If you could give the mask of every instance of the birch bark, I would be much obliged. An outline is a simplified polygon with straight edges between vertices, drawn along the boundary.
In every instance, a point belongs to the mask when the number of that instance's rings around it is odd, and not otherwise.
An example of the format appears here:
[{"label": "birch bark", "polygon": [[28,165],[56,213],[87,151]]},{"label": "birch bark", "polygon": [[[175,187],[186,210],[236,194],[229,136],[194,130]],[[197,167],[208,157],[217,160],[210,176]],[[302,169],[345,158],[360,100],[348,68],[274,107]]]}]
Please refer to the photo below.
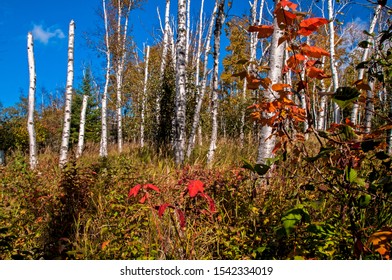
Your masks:
[{"label": "birch bark", "polygon": [[104,23],[105,27],[105,42],[106,48],[105,52],[106,58],[106,70],[105,83],[101,103],[101,132],[100,153],[100,157],[108,157],[107,144],[107,95],[110,76],[111,60],[111,54],[109,42],[108,21],[107,15],[106,4],[105,0],[103,0]]},{"label": "birch bark", "polygon": [[[382,9],[382,5],[378,5],[375,10],[375,12],[372,20],[370,24],[369,31],[370,34],[373,33],[378,20],[378,18]],[[351,117],[351,122],[357,125],[359,105],[356,102],[353,107]],[[369,54],[370,47],[368,47],[363,50],[362,57],[361,61],[367,61]],[[361,68],[360,70],[359,68],[357,80],[362,80],[364,77],[365,69]],[[372,37],[368,36],[366,40],[367,42],[371,43],[374,41]]]},{"label": "birch bark", "polygon": [[144,147],[144,140],[145,120],[145,115],[147,90],[148,74],[149,55],[150,51],[150,46],[148,46],[146,47],[145,56],[145,71],[144,84],[142,100],[141,116],[141,120],[140,135],[141,133],[140,139],[140,143],[141,147]]},{"label": "birch bark", "polygon": [[217,15],[214,32],[214,50],[213,54],[214,60],[213,68],[212,87],[213,85],[212,94],[212,98],[211,102],[212,108],[212,129],[210,145],[209,150],[207,154],[207,164],[209,164],[213,161],[216,148],[217,137],[218,123],[218,89],[219,85],[218,76],[219,64],[220,48],[220,44],[222,29],[223,25],[225,21],[225,14],[224,12],[225,0],[221,0],[218,7]]},{"label": "birch bark", "polygon": [[185,142],[186,108],[186,56],[186,0],[178,0],[178,8],[177,23],[178,21],[177,35],[176,54],[177,58],[176,65],[176,89],[175,112],[175,142],[174,140],[175,161],[177,165],[182,165],[184,161]]},{"label": "birch bark", "polygon": [[80,124],[79,131],[78,144],[76,156],[76,158],[79,158],[82,154],[84,146],[85,127],[86,119],[86,115],[88,100],[89,96],[87,95],[83,95],[82,108],[80,118]]},{"label": "birch bark", "polygon": [[[274,31],[272,37],[270,53],[269,64],[270,70],[267,77],[271,80],[271,85],[281,82],[281,76],[284,59],[284,44],[278,44],[279,40],[283,35],[283,31],[279,28],[276,16],[274,16]],[[275,145],[276,138],[272,135],[272,127],[266,125],[261,127],[258,150],[257,163],[265,163],[266,159],[272,157],[272,152]],[[277,96],[278,92],[274,92],[270,89],[264,92],[264,97],[268,103],[269,102],[275,99],[274,95]],[[269,117],[267,114],[265,117]]]},{"label": "birch bark", "polygon": [[[163,84],[164,72],[167,62],[167,56],[169,44],[169,39],[170,17],[170,0],[166,0],[165,15],[165,21],[163,33],[164,39],[163,37],[162,55],[160,69],[160,80],[161,88],[163,88]],[[160,115],[161,107],[160,109],[161,96],[161,92],[158,92],[156,98],[156,122],[157,126],[159,125],[160,121]]]},{"label": "birch bark", "polygon": [[[200,60],[202,45],[202,40],[203,18],[204,0],[201,0],[201,4],[199,20],[198,41],[198,45],[196,57],[196,64],[195,85],[197,93],[196,100],[196,107],[194,115],[190,134],[188,142],[187,152],[186,156],[189,158],[195,145],[196,131],[199,126],[200,112],[202,100],[203,97],[201,96],[202,90],[200,87]],[[213,20],[212,22],[210,30],[207,35],[207,45],[206,48],[210,49],[209,44],[210,46],[210,41],[212,32],[212,28]],[[205,53],[204,68],[207,69],[208,59],[208,53]],[[202,83],[206,77],[203,71]],[[198,107],[200,102],[200,108]],[[209,40],[208,38],[209,34]]]},{"label": "birch bark", "polygon": [[[333,0],[328,0],[328,5],[329,35],[330,57],[331,72],[333,85],[333,92],[336,92],[339,86],[339,81],[337,69],[336,63],[337,64],[335,56],[335,38],[334,19],[335,21],[334,12],[334,5]],[[333,104],[334,120],[335,123],[340,123],[341,119],[341,114],[339,106],[334,102]]]},{"label": "birch bark", "polygon": [[71,119],[71,109],[73,88],[74,68],[74,35],[75,25],[73,20],[71,20],[69,27],[68,57],[67,77],[66,86],[66,94],[65,107],[64,120],[61,145],[59,163],[61,167],[64,167],[68,160],[67,158],[68,154],[68,149],[70,133]]},{"label": "birch bark", "polygon": [[33,171],[36,167],[38,162],[37,160],[36,141],[36,136],[34,122],[35,95],[36,89],[36,78],[35,65],[34,54],[33,37],[32,33],[28,33],[27,44],[28,57],[29,73],[30,86],[29,86],[28,109],[28,119],[27,123],[29,138],[29,151],[30,167]]}]

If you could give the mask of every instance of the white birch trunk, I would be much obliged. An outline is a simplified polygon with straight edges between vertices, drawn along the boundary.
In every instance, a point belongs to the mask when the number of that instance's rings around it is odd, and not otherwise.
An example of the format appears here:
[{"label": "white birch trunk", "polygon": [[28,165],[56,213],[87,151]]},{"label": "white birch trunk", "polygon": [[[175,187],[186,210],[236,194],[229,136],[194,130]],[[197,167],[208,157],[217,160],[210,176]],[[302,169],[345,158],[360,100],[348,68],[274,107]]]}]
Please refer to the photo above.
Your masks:
[{"label": "white birch trunk", "polygon": [[175,119],[175,142],[174,140],[175,161],[177,165],[182,165],[184,161],[185,142],[186,110],[186,66],[185,64],[186,58],[186,1],[185,0],[178,0],[178,12],[177,19],[178,25],[177,34],[176,55],[177,53],[176,72],[176,82]]},{"label": "white birch trunk", "polygon": [[207,154],[207,164],[209,164],[213,161],[216,148],[217,137],[218,123],[218,92],[219,80],[218,74],[219,66],[220,46],[220,42],[222,30],[223,25],[225,21],[225,16],[224,12],[225,0],[221,0],[219,4],[215,26],[214,35],[214,50],[213,54],[214,60],[213,68],[212,85],[213,86],[212,93],[212,97],[211,101],[212,109],[211,113],[212,115],[212,130],[210,143],[209,150]]},{"label": "white birch trunk", "polygon": [[[200,60],[202,45],[202,36],[203,22],[203,18],[204,0],[201,0],[201,4],[199,20],[198,39],[198,44],[196,58],[196,64],[195,85],[197,93],[196,100],[197,100],[196,105],[196,109],[194,115],[192,126],[188,142],[187,153],[186,155],[188,159],[189,158],[194,147],[196,135],[196,129],[199,127],[200,109],[198,113],[197,112],[197,108],[199,103],[200,95],[201,97],[200,80]],[[204,57],[207,57],[207,63],[208,61],[208,54]]]},{"label": "white birch trunk", "polygon": [[[169,44],[170,14],[170,0],[166,0],[165,17],[165,21],[163,33],[164,39],[163,37],[162,56],[160,68],[160,80],[161,88],[163,88],[163,85],[164,73],[167,61],[167,56]],[[156,105],[155,103],[156,109],[156,125],[158,126],[160,122],[160,112],[161,92],[157,92],[156,101]]]},{"label": "white birch trunk", "polygon": [[[324,130],[326,126],[325,125],[326,112],[327,108],[326,107],[327,101],[327,97],[328,96],[324,95],[321,97],[320,104],[320,111],[318,115],[317,128],[319,130]],[[323,79],[321,81],[320,79],[321,88],[322,92],[325,92],[325,83]],[[322,65],[325,65],[325,56],[323,56],[322,59]]]},{"label": "white birch trunk", "polygon": [[187,4],[187,8],[186,15],[187,13],[186,20],[186,40],[185,57],[185,62],[186,66],[188,66],[189,60],[189,55],[190,37],[190,16],[191,0],[186,0]]},{"label": "white birch trunk", "polygon": [[69,26],[69,32],[68,55],[67,79],[66,84],[66,95],[65,106],[64,121],[61,146],[59,163],[61,167],[65,166],[68,160],[67,158],[68,154],[68,149],[70,133],[71,119],[71,109],[73,88],[74,68],[74,33],[75,25],[72,19]]},{"label": "white birch trunk", "polygon": [[36,80],[35,63],[34,56],[33,37],[32,33],[28,33],[27,44],[28,57],[29,73],[30,86],[29,86],[28,109],[28,118],[27,125],[29,137],[29,151],[30,167],[33,171],[36,167],[38,162],[37,160],[36,143],[36,138],[34,122],[35,95],[36,89]]},{"label": "white birch trunk", "polygon": [[[381,11],[382,7],[381,5],[378,5],[375,10],[375,12],[369,28],[369,33],[373,33],[378,20],[379,15]],[[358,114],[359,106],[356,102],[353,107],[351,116],[351,120],[354,124],[358,124],[357,119]],[[370,46],[369,46],[363,50],[362,57],[361,62],[362,60],[362,62],[367,60],[369,55]],[[359,69],[358,74],[357,80],[361,80],[365,77],[364,76],[365,69],[361,68],[363,69]],[[368,36],[366,40],[367,42],[371,43],[374,41],[372,37]]]},{"label": "white birch trunk", "polygon": [[145,118],[146,100],[147,92],[148,72],[149,56],[150,50],[150,46],[148,46],[146,47],[145,58],[145,69],[144,86],[142,99],[141,118],[141,123],[140,132],[141,136],[140,137],[140,143],[141,147],[144,147],[144,138],[145,122]]},{"label": "white birch trunk", "polygon": [[366,103],[365,112],[365,119],[364,121],[365,133],[371,133],[372,121],[374,111],[373,94],[374,84],[373,82],[369,82],[369,85],[371,89],[367,91]]},{"label": "white birch trunk", "polygon": [[81,112],[80,119],[80,125],[79,129],[78,144],[77,149],[76,158],[79,158],[82,154],[84,146],[85,128],[86,118],[86,114],[88,102],[89,95],[83,95],[83,99]]},{"label": "white birch trunk", "polygon": [[4,166],[5,164],[5,154],[4,150],[0,150],[0,166]]},{"label": "white birch trunk", "polygon": [[109,43],[108,23],[106,5],[105,0],[103,0],[104,23],[105,27],[105,41],[106,49],[105,53],[106,55],[106,72],[104,89],[101,102],[101,131],[100,153],[100,157],[108,157],[107,142],[107,95],[110,76],[111,59],[111,55]]},{"label": "white birch trunk", "polygon": [[[333,86],[333,92],[336,92],[339,86],[339,81],[337,69],[336,65],[335,50],[335,40],[334,19],[335,21],[334,12],[333,0],[328,0],[328,9],[329,31],[329,37],[330,55],[330,59],[331,71]],[[336,123],[340,123],[341,119],[341,114],[339,106],[334,102],[333,101],[334,122]]]},{"label": "white birch trunk", "polygon": [[122,92],[123,76],[124,68],[126,57],[126,43],[128,24],[129,15],[131,8],[133,4],[133,1],[129,1],[127,11],[124,16],[125,18],[123,33],[121,31],[122,13],[123,15],[122,8],[123,8],[120,0],[118,0],[117,30],[117,41],[118,47],[120,51],[117,58],[116,81],[116,93],[117,99],[116,103],[117,119],[117,132],[118,150],[120,154],[123,149],[123,143],[122,120]]},{"label": "white birch trunk", "polygon": [[[278,45],[278,41],[283,35],[283,31],[279,28],[278,23],[276,17],[274,17],[274,31],[272,37],[270,53],[269,64],[270,70],[267,77],[271,80],[271,85],[281,82],[281,76],[284,59],[284,44]],[[272,136],[272,127],[268,126],[262,126],[260,134],[257,163],[265,163],[266,159],[272,157],[272,152],[275,145],[276,140],[274,136]],[[267,102],[273,101],[274,97],[272,89],[264,91],[264,96]],[[279,93],[275,92],[275,97]],[[270,117],[267,114],[266,117]]]}]

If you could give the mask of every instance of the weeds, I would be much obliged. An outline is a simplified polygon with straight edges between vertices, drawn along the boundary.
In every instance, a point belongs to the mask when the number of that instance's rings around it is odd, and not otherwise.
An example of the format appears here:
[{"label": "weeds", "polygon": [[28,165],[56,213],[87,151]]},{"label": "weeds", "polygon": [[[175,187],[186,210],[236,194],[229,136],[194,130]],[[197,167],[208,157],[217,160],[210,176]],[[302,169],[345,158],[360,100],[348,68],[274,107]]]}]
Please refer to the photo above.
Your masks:
[{"label": "weeds", "polygon": [[343,168],[344,163],[336,159],[350,156],[343,149],[323,150],[312,138],[307,145],[307,155],[298,154],[295,145],[286,154],[282,153],[278,156],[272,169],[255,166],[248,162],[244,164],[243,158],[255,158],[249,147],[241,148],[234,143],[226,142],[217,150],[215,163],[209,168],[204,167],[203,147],[197,149],[184,167],[178,170],[169,156],[156,154],[153,148],[128,147],[121,156],[112,151],[107,159],[100,160],[93,150],[77,161],[72,162],[62,171],[57,166],[54,154],[47,153],[41,157],[39,169],[32,173],[26,166],[24,156],[16,153],[0,171],[0,258],[5,259],[248,259],[375,259],[389,258],[392,220],[390,158],[376,150],[368,153],[361,159],[361,169]]}]

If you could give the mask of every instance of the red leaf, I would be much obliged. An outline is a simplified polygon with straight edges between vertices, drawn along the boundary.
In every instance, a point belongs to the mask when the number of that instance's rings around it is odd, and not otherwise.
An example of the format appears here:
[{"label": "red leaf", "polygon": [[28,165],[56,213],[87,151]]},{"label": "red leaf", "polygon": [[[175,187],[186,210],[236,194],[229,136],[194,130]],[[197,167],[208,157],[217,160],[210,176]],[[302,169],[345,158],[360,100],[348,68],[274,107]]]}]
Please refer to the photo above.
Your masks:
[{"label": "red leaf", "polygon": [[161,216],[163,215],[166,208],[169,207],[174,208],[173,206],[168,203],[163,203],[165,204],[160,205],[158,211],[158,212],[159,217],[163,217]]},{"label": "red leaf", "polygon": [[144,195],[139,201],[141,204],[144,204],[145,202],[149,197],[149,193],[146,192]]},{"label": "red leaf", "polygon": [[182,210],[177,208],[176,210],[179,220],[181,229],[182,227],[183,229],[186,225],[186,221],[184,213]]},{"label": "red leaf", "polygon": [[128,194],[128,198],[130,198],[132,196],[136,197],[136,196],[138,193],[141,187],[141,185],[139,184],[130,189],[129,193]]},{"label": "red leaf", "polygon": [[159,188],[152,184],[147,184],[142,187],[145,189],[151,189],[157,192],[160,192]]},{"label": "red leaf", "polygon": [[211,213],[215,213],[216,212],[216,208],[214,200],[208,195],[204,193],[200,195],[202,196],[202,197],[206,199],[209,204],[209,210]]},{"label": "red leaf", "polygon": [[204,183],[198,180],[193,180],[189,182],[188,186],[188,190],[190,197],[195,197],[199,192],[202,193],[204,192]]},{"label": "red leaf", "polygon": [[288,7],[292,9],[292,10],[296,10],[296,9],[298,5],[291,2],[290,1],[282,0],[280,3],[280,4],[284,9],[284,7]]},{"label": "red leaf", "polygon": [[299,35],[308,36],[315,31],[321,26],[328,23],[329,22],[327,19],[323,18],[308,18],[310,19],[303,20],[300,24],[300,28],[298,32]]}]

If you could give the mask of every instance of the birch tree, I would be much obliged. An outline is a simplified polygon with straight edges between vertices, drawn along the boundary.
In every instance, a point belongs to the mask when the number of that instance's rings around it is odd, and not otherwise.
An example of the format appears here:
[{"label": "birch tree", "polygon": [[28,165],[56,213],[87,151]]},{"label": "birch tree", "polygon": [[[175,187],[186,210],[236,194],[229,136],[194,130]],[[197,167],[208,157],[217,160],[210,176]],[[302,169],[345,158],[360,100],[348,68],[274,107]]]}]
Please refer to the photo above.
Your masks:
[{"label": "birch tree", "polygon": [[178,10],[177,21],[178,25],[177,30],[176,57],[177,55],[176,68],[176,88],[175,111],[175,142],[174,140],[175,161],[177,165],[181,165],[184,161],[185,141],[186,133],[185,135],[186,117],[186,57],[185,59],[186,53],[186,0],[178,0]]},{"label": "birch tree", "polygon": [[79,158],[82,154],[84,146],[85,132],[86,114],[88,102],[89,95],[83,95],[82,107],[81,111],[80,120],[79,134],[78,139],[78,143],[76,155],[76,158]]},{"label": "birch tree", "polygon": [[28,33],[27,44],[28,58],[30,86],[29,86],[28,109],[28,119],[27,123],[29,138],[29,149],[30,167],[33,171],[37,165],[36,139],[34,120],[35,97],[36,87],[36,77],[35,66],[34,53],[33,40],[33,36],[31,32]]},{"label": "birch tree", "polygon": [[[375,9],[374,15],[370,24],[369,30],[369,34],[373,33],[382,9],[382,5],[377,5]],[[359,106],[358,103],[354,103],[351,115],[351,121],[355,124],[357,124],[357,119]],[[361,61],[367,61],[368,59],[370,48],[368,45],[363,51]],[[365,68],[361,68],[360,70],[359,68],[357,80],[361,80],[364,79]],[[374,41],[372,37],[373,36],[368,35],[366,40],[367,41],[369,46]]]},{"label": "birch tree", "polygon": [[[122,89],[124,68],[127,54],[126,49],[127,35],[129,14],[131,9],[135,1],[129,0],[126,7],[122,5],[126,5],[126,1],[117,0],[117,5],[117,52],[115,72],[116,76],[116,94],[117,100],[116,104],[117,118],[117,132],[118,150],[121,154],[123,147],[123,141],[122,118]],[[122,23],[124,20],[124,25],[122,28]]]},{"label": "birch tree", "polygon": [[[336,92],[339,86],[339,80],[336,63],[337,65],[335,54],[335,30],[334,23],[335,19],[334,12],[334,2],[336,2],[332,0],[328,0],[328,5],[329,35],[330,57],[330,63],[332,79],[333,88],[333,92]],[[334,121],[336,123],[340,123],[341,118],[339,106],[335,103],[333,103]]]},{"label": "birch tree", "polygon": [[106,70],[105,83],[101,103],[101,111],[102,109],[101,118],[101,131],[100,152],[100,157],[107,157],[108,153],[107,148],[107,97],[109,81],[110,77],[111,59],[111,52],[109,42],[108,22],[106,4],[105,0],[103,0],[104,23],[105,29],[105,42],[106,48],[105,52],[106,58]]},{"label": "birch tree", "polygon": [[197,93],[195,113],[194,114],[192,124],[191,131],[188,142],[187,153],[187,157],[189,157],[194,149],[196,132],[199,126],[200,118],[200,113],[207,86],[208,63],[208,59],[211,48],[211,41],[214,24],[216,17],[218,8],[219,0],[216,0],[213,12],[210,21],[206,37],[205,44],[204,56],[203,67],[203,73],[201,79],[201,85],[199,86],[200,90],[198,89]]},{"label": "birch tree", "polygon": [[211,139],[208,153],[207,154],[207,163],[210,164],[213,160],[216,148],[217,137],[218,121],[218,88],[219,84],[218,77],[219,64],[220,48],[220,42],[222,30],[223,25],[225,21],[225,14],[224,12],[225,0],[221,0],[218,6],[217,16],[215,25],[214,34],[214,48],[213,55],[214,61],[213,66],[212,87],[213,85],[212,94],[212,101],[211,99],[212,111],[211,113],[212,117],[212,128]]},{"label": "birch tree", "polygon": [[71,117],[71,109],[73,89],[74,67],[74,35],[75,25],[73,20],[70,21],[69,28],[68,56],[67,78],[66,85],[66,91],[65,108],[63,129],[60,153],[60,158],[59,163],[61,167],[65,166],[68,160],[67,158],[68,154],[68,148],[70,135]]},{"label": "birch tree", "polygon": [[[284,59],[284,48],[285,44],[279,44],[279,39],[284,35],[283,31],[279,28],[279,24],[275,15],[274,18],[273,24],[274,30],[272,36],[269,61],[269,68],[268,77],[271,81],[271,85],[275,84],[280,82]],[[275,138],[272,134],[272,127],[264,124],[261,128],[260,135],[258,151],[257,159],[257,163],[265,163],[267,159],[272,157],[272,152],[275,145]],[[264,91],[264,97],[268,103],[274,100],[275,96],[279,94],[271,89],[267,89],[269,90]],[[264,116],[267,118],[269,117],[267,113],[262,113],[267,115]],[[277,0],[276,4],[280,2]]]},{"label": "birch tree", "polygon": [[[170,13],[170,0],[166,0],[165,14],[163,34],[163,38],[162,55],[160,69],[160,80],[161,88],[163,88],[164,77],[164,73],[167,62],[167,57],[169,45]],[[160,122],[160,115],[161,107],[160,109],[161,96],[161,92],[158,92],[156,98],[156,120],[157,126]]]},{"label": "birch tree", "polygon": [[145,56],[145,70],[144,85],[142,98],[141,105],[141,114],[140,139],[140,143],[141,147],[144,147],[144,138],[145,120],[146,100],[147,92],[148,72],[149,56],[150,50],[150,46],[148,46],[146,47]]}]

